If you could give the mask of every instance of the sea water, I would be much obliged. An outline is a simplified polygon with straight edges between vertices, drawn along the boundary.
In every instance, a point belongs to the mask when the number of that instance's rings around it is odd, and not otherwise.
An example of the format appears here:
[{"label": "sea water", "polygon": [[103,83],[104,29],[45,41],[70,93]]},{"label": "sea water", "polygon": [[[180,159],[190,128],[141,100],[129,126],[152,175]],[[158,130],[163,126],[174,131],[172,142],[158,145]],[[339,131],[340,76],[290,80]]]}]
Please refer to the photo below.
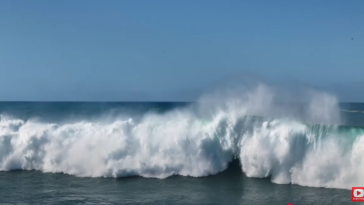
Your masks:
[{"label": "sea water", "polygon": [[304,104],[277,104],[264,97],[255,89],[255,97],[234,99],[230,98],[216,101],[209,98],[194,103],[156,102],[6,102],[0,103],[0,204],[289,204],[351,204],[351,186],[364,186],[364,104],[356,103],[340,104],[328,96],[320,94]]}]

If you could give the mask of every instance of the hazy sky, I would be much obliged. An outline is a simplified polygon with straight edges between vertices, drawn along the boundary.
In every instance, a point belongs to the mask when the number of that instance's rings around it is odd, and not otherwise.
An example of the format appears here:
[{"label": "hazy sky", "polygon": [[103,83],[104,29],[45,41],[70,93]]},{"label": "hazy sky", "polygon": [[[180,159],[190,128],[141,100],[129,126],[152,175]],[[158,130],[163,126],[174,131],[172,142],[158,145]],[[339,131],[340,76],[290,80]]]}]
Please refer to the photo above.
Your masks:
[{"label": "hazy sky", "polygon": [[359,0],[301,1],[191,1],[126,1],[116,0],[101,1],[97,0],[57,1],[1,0],[0,5],[0,100],[190,100],[202,89],[235,76],[256,76],[278,82],[287,80],[322,87],[338,93],[345,100],[364,100],[364,1]]}]

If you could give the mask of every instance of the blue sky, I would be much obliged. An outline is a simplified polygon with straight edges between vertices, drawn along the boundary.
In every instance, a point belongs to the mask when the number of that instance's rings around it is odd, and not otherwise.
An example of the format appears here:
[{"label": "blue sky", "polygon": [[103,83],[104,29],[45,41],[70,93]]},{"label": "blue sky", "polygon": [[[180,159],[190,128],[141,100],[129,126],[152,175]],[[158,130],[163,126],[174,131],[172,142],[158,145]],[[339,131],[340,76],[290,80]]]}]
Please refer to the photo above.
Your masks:
[{"label": "blue sky", "polygon": [[202,90],[236,76],[255,76],[273,82],[289,81],[321,87],[337,93],[342,100],[351,101],[364,101],[364,1],[357,0],[343,1],[207,1],[115,1],[81,0],[76,1],[2,0],[0,6],[0,100],[191,100]]}]

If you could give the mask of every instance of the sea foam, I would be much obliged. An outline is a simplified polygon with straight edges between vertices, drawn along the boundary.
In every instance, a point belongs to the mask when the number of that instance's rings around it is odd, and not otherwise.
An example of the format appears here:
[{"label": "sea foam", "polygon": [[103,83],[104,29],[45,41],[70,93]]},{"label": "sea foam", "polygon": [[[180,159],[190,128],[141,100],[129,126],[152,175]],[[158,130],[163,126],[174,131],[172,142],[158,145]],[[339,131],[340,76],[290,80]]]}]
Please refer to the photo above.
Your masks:
[{"label": "sea foam", "polygon": [[364,185],[364,134],[360,129],[353,132],[349,129],[343,131],[330,124],[340,123],[340,114],[335,97],[325,93],[310,91],[304,109],[296,110],[276,103],[276,90],[261,83],[248,91],[225,94],[217,93],[202,98],[196,103],[186,108],[175,109],[165,113],[146,113],[142,117],[122,116],[113,120],[85,120],[76,122],[55,124],[34,120],[24,120],[2,115],[0,119],[0,171],[6,171],[19,169],[68,174],[83,177],[117,177],[136,176],[164,178],[174,175],[201,177],[216,174],[225,170],[230,162],[235,158],[239,158],[242,171],[249,177],[270,177],[272,182],[283,184],[291,183],[308,186],[349,189],[353,186]]}]

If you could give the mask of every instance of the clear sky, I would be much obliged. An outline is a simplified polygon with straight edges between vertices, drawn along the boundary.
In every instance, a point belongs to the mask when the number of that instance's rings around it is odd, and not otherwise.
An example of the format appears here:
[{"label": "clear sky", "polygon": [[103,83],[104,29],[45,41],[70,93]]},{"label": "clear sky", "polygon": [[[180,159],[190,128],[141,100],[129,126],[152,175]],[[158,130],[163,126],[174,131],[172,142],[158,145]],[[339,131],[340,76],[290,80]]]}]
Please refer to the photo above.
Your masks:
[{"label": "clear sky", "polygon": [[262,1],[191,1],[173,1],[75,0],[50,1],[42,0],[1,0],[0,5],[0,100],[190,100],[202,89],[234,76],[252,75],[275,81],[291,80],[328,89],[337,93],[344,101],[364,101],[364,0],[348,0]]}]

